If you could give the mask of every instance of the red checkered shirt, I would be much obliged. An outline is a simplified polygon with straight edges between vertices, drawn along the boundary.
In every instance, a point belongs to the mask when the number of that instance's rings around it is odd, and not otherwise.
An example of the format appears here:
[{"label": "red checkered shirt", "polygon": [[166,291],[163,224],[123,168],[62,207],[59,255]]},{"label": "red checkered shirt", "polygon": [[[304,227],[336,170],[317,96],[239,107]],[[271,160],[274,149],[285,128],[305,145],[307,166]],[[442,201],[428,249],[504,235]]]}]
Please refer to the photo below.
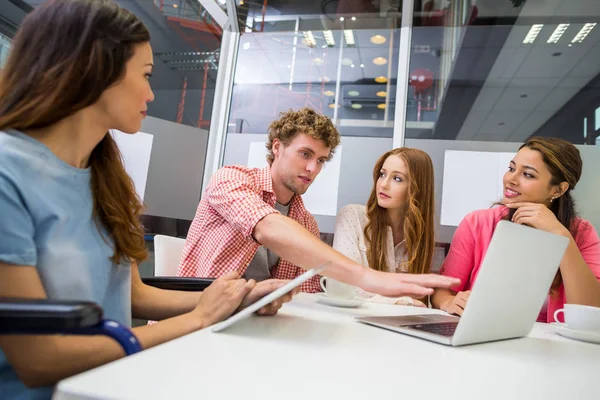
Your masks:
[{"label": "red checkered shirt", "polygon": [[[178,276],[189,277],[218,277],[235,270],[242,276],[261,245],[253,239],[252,233],[257,223],[269,214],[279,213],[274,207],[276,200],[272,182],[270,167],[260,169],[241,166],[228,166],[220,169],[213,176],[199,204],[198,209],[187,236],[178,271]],[[300,196],[295,195],[291,200],[288,217],[292,218],[318,238],[319,234],[318,226],[314,218],[305,208]],[[271,271],[272,278],[280,279],[293,279],[305,271],[282,258]],[[320,277],[316,276],[299,287],[306,292],[321,292],[319,281]]]}]

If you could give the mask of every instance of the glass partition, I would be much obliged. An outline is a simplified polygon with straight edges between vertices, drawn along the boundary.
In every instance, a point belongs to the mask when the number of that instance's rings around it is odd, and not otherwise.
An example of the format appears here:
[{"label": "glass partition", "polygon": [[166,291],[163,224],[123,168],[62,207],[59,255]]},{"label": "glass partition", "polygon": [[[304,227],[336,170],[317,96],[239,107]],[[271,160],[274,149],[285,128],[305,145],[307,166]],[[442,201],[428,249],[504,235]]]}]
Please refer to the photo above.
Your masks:
[{"label": "glass partition", "polygon": [[[600,131],[600,58],[600,5],[596,2],[551,0],[539,1],[456,0],[438,3],[434,7],[414,12],[412,38],[408,76],[409,84],[406,113],[406,146],[424,149],[432,156],[436,169],[436,188],[441,241],[449,242],[460,219],[468,209],[486,208],[501,197],[496,191],[507,165],[506,157],[511,157],[522,142],[533,136],[558,137],[579,145],[585,165],[582,179],[574,192],[582,216],[600,228],[600,209],[597,204],[599,180],[594,173],[600,162],[600,153],[595,147]],[[492,180],[489,190],[484,187]]]}]

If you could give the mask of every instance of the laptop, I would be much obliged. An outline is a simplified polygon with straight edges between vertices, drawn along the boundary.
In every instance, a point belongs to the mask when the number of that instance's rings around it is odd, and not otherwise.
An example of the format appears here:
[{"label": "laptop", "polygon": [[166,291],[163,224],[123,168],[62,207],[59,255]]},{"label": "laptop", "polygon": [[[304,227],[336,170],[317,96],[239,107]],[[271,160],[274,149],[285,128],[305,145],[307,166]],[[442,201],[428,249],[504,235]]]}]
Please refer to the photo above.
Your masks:
[{"label": "laptop", "polygon": [[211,328],[212,332],[220,332],[230,327],[238,322],[247,318],[265,306],[312,278],[320,274],[330,263],[330,261],[320,266],[309,270],[267,295],[225,320],[212,326]]},{"label": "laptop", "polygon": [[483,261],[476,281],[471,290],[469,299],[461,317],[446,315],[421,315],[365,317],[356,318],[359,322],[447,345],[457,346],[522,337],[529,333],[539,314],[569,242],[568,238],[503,220],[498,223]]}]

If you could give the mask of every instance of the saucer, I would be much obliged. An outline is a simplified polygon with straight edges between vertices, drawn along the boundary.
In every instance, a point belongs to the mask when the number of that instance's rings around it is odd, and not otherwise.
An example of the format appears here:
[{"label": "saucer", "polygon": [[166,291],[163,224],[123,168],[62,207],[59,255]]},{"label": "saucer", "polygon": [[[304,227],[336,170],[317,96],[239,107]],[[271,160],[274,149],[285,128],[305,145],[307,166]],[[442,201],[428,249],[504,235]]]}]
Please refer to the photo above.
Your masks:
[{"label": "saucer", "polygon": [[350,299],[331,297],[326,294],[322,292],[318,292],[320,293],[316,293],[317,298],[317,302],[328,305],[340,307],[350,308],[354,308],[359,306],[364,303],[364,299],[357,297]]},{"label": "saucer", "polygon": [[571,329],[559,323],[551,323],[551,326],[553,326],[558,334],[564,337],[584,342],[600,344],[600,333],[591,332],[587,331],[582,331]]}]

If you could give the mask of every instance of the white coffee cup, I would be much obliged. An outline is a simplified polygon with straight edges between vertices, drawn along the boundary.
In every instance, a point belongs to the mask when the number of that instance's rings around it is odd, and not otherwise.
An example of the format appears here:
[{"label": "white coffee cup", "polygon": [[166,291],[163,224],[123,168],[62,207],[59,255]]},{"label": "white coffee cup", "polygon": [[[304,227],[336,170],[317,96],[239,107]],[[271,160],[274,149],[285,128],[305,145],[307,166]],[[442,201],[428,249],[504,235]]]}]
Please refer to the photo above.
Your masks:
[{"label": "white coffee cup", "polygon": [[354,286],[326,277],[321,277],[320,281],[320,285],[322,289],[328,296],[333,297],[348,299],[353,299],[356,294],[356,290]]},{"label": "white coffee cup", "polygon": [[563,309],[556,310],[554,314],[554,320],[560,323],[558,319],[559,313],[564,313],[565,325],[570,329],[583,331],[600,333],[600,307],[572,304],[565,304]]}]

